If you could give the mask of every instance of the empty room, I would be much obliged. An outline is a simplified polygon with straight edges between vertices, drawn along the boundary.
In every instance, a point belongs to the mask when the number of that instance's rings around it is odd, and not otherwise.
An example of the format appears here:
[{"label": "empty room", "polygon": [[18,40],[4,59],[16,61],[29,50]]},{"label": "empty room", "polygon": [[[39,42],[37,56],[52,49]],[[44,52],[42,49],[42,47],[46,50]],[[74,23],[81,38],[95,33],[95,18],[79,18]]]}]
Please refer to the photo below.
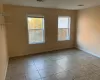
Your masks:
[{"label": "empty room", "polygon": [[0,80],[100,80],[100,0],[1,0],[0,3]]}]

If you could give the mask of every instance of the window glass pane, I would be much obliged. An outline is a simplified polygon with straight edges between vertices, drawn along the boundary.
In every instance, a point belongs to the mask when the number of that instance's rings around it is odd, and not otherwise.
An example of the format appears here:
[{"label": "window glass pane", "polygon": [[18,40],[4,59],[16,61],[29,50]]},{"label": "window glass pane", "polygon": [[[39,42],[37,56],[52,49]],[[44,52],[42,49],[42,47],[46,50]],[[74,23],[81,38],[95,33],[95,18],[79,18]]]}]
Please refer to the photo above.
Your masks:
[{"label": "window glass pane", "polygon": [[63,17],[65,16],[61,17],[58,17],[58,41],[70,40],[70,17],[65,17],[67,16]]},{"label": "window glass pane", "polygon": [[44,27],[43,24],[43,18],[34,18],[28,17],[28,29],[42,29]]},{"label": "window glass pane", "polygon": [[59,17],[58,24],[58,28],[68,28],[69,26],[68,27],[69,24],[69,20],[68,22],[69,18],[67,17]]},{"label": "window glass pane", "polygon": [[35,18],[37,17],[33,18],[35,17],[31,18],[33,17],[28,17],[27,21],[28,19],[28,30],[29,40],[29,44],[43,43],[44,41],[44,18],[37,18],[39,17]]},{"label": "window glass pane", "polygon": [[62,41],[60,40],[66,40],[68,35],[68,29],[59,28],[58,31],[58,40]]},{"label": "window glass pane", "polygon": [[43,36],[43,30],[39,29],[34,30],[36,29],[30,29],[29,32],[29,43],[31,44],[32,43],[36,43],[43,42],[44,41]]}]

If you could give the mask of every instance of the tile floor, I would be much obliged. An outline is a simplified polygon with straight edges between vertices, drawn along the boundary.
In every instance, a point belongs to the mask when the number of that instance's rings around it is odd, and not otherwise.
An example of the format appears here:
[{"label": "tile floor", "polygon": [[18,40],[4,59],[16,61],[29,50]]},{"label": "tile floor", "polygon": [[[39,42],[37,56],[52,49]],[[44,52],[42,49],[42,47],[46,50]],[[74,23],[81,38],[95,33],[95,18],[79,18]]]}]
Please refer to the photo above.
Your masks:
[{"label": "tile floor", "polygon": [[65,50],[50,52],[44,53],[36,55],[32,55],[21,57],[11,58],[9,61],[8,69],[7,74],[6,80],[100,80],[100,59],[96,57],[82,51],[75,49],[67,49],[69,50]]}]

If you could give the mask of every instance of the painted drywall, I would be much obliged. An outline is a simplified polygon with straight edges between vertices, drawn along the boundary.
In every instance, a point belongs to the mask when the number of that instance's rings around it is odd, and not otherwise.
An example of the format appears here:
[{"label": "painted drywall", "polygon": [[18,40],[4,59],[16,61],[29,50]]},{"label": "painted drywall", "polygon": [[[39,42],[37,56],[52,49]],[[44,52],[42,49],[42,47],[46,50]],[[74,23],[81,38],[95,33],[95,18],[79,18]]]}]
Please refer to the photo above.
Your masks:
[{"label": "painted drywall", "polygon": [[[4,24],[4,17],[2,16],[0,16],[0,75],[0,80],[5,80],[7,68],[8,62],[7,50],[6,37],[6,30],[4,25],[1,25],[2,24]],[[0,13],[3,12],[3,5],[0,5]]]},{"label": "painted drywall", "polygon": [[[21,6],[8,5],[4,5],[4,11],[11,16],[5,17],[7,23],[8,22],[12,24],[7,25],[7,36],[8,48],[9,56],[12,57],[25,55],[38,53],[42,52],[55,50],[59,49],[72,48],[74,46],[75,42],[75,33],[76,17],[77,11],[67,10],[56,9],[42,8],[37,8]],[[34,15],[43,15],[45,19],[45,43],[41,44],[35,44],[29,45],[28,42],[28,33],[27,26],[28,28],[27,23],[27,15],[31,15],[29,14]],[[71,18],[71,40],[59,42],[57,40],[57,28],[58,16],[70,16]]]},{"label": "painted drywall", "polygon": [[97,56],[100,56],[100,6],[96,6],[98,7],[89,8],[89,9],[80,10],[78,13],[78,21],[77,24],[78,22],[77,27],[77,46],[81,49],[88,52],[93,54]]}]

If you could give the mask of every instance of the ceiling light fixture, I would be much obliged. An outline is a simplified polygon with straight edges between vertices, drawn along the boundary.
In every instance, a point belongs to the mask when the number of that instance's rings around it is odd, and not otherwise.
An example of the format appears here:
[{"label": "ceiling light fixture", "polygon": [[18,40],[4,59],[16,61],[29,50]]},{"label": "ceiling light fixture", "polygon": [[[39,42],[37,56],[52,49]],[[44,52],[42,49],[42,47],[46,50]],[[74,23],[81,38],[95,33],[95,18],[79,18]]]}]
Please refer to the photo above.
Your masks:
[{"label": "ceiling light fixture", "polygon": [[39,2],[44,2],[44,0],[36,0]]},{"label": "ceiling light fixture", "polygon": [[77,5],[80,6],[85,6],[83,4],[79,4],[81,5]]}]

